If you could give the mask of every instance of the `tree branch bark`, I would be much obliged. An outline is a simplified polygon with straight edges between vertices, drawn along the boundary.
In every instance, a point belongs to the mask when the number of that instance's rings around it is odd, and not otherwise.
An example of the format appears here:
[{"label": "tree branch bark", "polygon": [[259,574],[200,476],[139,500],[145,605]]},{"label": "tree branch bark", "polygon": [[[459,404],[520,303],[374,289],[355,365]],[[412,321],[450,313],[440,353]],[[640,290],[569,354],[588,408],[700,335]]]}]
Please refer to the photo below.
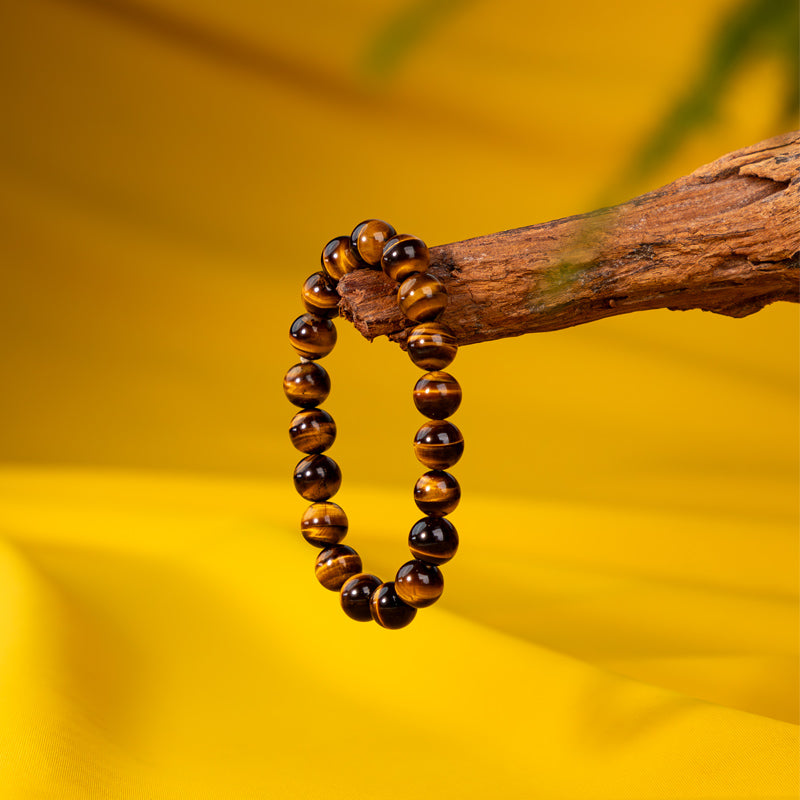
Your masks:
[{"label": "tree branch bark", "polygon": [[[800,220],[800,131],[782,135],[727,155],[666,186],[615,207],[431,248],[431,272],[445,282],[451,300],[441,320],[452,329],[460,345],[569,327],[620,314],[659,308],[676,310],[701,309],[735,317],[747,316],[778,300],[797,302],[800,285]],[[403,345],[411,323],[400,314],[396,299],[397,285],[380,271],[358,270],[343,277],[339,284],[342,314],[369,340],[384,334]]]}]

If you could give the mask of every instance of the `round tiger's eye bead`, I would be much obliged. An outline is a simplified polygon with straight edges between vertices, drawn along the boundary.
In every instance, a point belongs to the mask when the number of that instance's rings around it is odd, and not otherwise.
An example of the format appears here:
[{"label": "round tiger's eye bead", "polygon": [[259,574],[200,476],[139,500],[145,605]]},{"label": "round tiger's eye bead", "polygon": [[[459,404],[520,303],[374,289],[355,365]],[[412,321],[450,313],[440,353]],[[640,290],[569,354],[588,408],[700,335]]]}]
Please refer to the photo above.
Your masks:
[{"label": "round tiger's eye bead", "polygon": [[324,548],[337,544],[346,537],[348,529],[348,519],[342,508],[333,502],[321,502],[311,504],[301,516],[301,532],[306,541],[313,546]]},{"label": "round tiger's eye bead", "polygon": [[431,469],[445,469],[455,464],[460,458],[463,453],[464,447],[463,436],[456,426],[445,420],[433,420],[422,424],[418,430],[414,440],[414,448],[415,454],[419,461]]},{"label": "round tiger's eye bead", "polygon": [[327,398],[331,388],[330,379],[327,372],[322,366],[315,363],[307,362],[293,365],[285,375],[283,384],[285,393],[290,402],[297,406],[304,408],[314,408]]},{"label": "round tiger's eye bead", "polygon": [[365,266],[356,252],[351,246],[350,237],[346,236],[339,236],[328,242],[323,249],[321,257],[322,266],[325,273],[336,282],[347,273]]},{"label": "round tiger's eye bead", "polygon": [[315,563],[315,574],[320,583],[327,589],[338,592],[344,584],[352,577],[362,571],[362,564],[360,556],[354,549],[345,545],[335,545],[322,551],[318,556]]},{"label": "round tiger's eye bead", "polygon": [[430,273],[418,273],[410,276],[403,281],[398,290],[398,301],[401,312],[409,319],[416,322],[432,321],[439,317],[446,307],[448,299],[446,288],[442,282]]},{"label": "round tiger's eye bead", "polygon": [[449,365],[455,357],[458,347],[452,331],[445,325],[435,322],[425,322],[414,327],[409,334],[407,342],[408,353],[412,361],[418,366],[426,370],[440,370]]},{"label": "round tiger's eye bead", "polygon": [[310,501],[324,501],[336,494],[341,484],[341,472],[335,461],[324,455],[316,454],[308,456],[300,461],[295,468],[294,475],[295,488],[301,496]]},{"label": "round tiger's eye bead", "polygon": [[336,436],[336,426],[332,417],[322,409],[315,408],[302,411],[295,415],[291,421],[289,435],[294,447],[302,452],[310,454],[320,453],[328,449],[334,441]]},{"label": "round tiger's eye bead", "polygon": [[430,261],[429,251],[426,244],[420,239],[408,234],[401,234],[393,237],[385,245],[382,253],[381,264],[385,273],[394,280],[401,282],[414,273],[419,273],[427,271]]},{"label": "round tiger's eye bead", "polygon": [[357,621],[370,621],[372,617],[370,607],[371,596],[381,584],[381,580],[377,576],[367,573],[360,573],[346,581],[340,590],[340,600],[342,608],[347,616]]},{"label": "round tiger's eye bead", "polygon": [[387,582],[382,584],[372,593],[370,603],[371,618],[384,628],[397,629],[404,627],[412,621],[416,614],[416,609],[410,606],[401,600],[396,592],[394,582]]},{"label": "round tiger's eye bead", "polygon": [[408,542],[412,555],[419,560],[435,565],[439,565],[448,561],[455,555],[458,548],[459,538],[455,527],[446,519],[438,517],[425,517],[417,522],[410,531]]},{"label": "round tiger's eye bead", "polygon": [[432,419],[443,419],[452,415],[460,405],[462,397],[461,387],[453,376],[446,372],[441,371],[427,372],[417,382],[413,391],[413,398],[416,408],[424,415]]},{"label": "round tiger's eye bead", "polygon": [[308,277],[301,288],[301,299],[308,312],[322,318],[332,318],[338,315],[338,305],[340,298],[335,288],[323,272],[317,272]]},{"label": "round tiger's eye bead", "polygon": [[414,486],[414,500],[419,509],[429,516],[438,517],[444,516],[452,512],[458,505],[461,495],[460,487],[455,477],[448,472],[441,470],[431,470],[420,477]]},{"label": "round tiger's eye bead", "polygon": [[315,360],[323,357],[332,351],[337,340],[336,328],[331,320],[318,317],[308,313],[297,318],[290,327],[290,342],[300,356],[311,360]]},{"label": "round tiger's eye bead", "polygon": [[415,608],[423,608],[432,604],[441,596],[444,586],[443,576],[437,566],[416,559],[406,563],[398,570],[395,580],[395,589],[399,597],[407,604]]},{"label": "round tiger's eye bead", "polygon": [[396,235],[396,230],[387,222],[377,219],[371,219],[359,223],[351,234],[351,245],[365,263],[373,267],[380,265],[383,250],[387,241]]}]

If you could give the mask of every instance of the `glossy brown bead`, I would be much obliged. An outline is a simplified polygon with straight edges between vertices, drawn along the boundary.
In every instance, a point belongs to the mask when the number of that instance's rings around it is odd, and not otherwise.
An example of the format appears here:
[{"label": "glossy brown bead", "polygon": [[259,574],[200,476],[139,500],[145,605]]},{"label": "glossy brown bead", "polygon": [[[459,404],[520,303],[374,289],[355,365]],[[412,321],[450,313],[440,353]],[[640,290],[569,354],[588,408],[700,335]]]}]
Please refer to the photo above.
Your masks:
[{"label": "glossy brown bead", "polygon": [[419,461],[429,468],[442,470],[455,464],[463,454],[464,446],[463,436],[457,427],[448,421],[444,420],[433,420],[425,423],[419,428],[414,440],[414,452]]},{"label": "glossy brown bead", "polygon": [[315,454],[308,456],[300,461],[295,468],[294,475],[295,488],[302,497],[311,501],[324,501],[336,494],[341,484],[341,474],[338,464],[326,455]]},{"label": "glossy brown bead", "polygon": [[433,604],[442,595],[444,584],[442,573],[437,566],[416,559],[406,563],[398,570],[395,580],[395,589],[399,597],[407,604],[415,608],[423,608]]},{"label": "glossy brown bead", "polygon": [[380,265],[384,247],[387,242],[396,235],[396,230],[387,222],[377,219],[369,219],[358,224],[351,234],[351,246],[365,263],[374,267]]},{"label": "glossy brown bead", "polygon": [[332,351],[337,341],[337,334],[335,326],[331,320],[318,317],[312,314],[308,313],[300,316],[292,324],[290,328],[290,342],[300,356],[311,360],[315,360],[324,357]]},{"label": "glossy brown bead", "polygon": [[322,318],[334,318],[339,314],[338,307],[340,298],[330,279],[322,272],[316,272],[307,278],[301,289],[301,299],[308,312]]},{"label": "glossy brown bead", "polygon": [[427,271],[430,263],[430,258],[427,246],[421,239],[408,234],[401,234],[393,237],[386,244],[382,252],[381,263],[382,268],[387,275],[394,280],[401,282],[414,273],[421,273]]},{"label": "glossy brown bead", "polygon": [[360,556],[354,549],[345,545],[335,545],[322,551],[318,556],[315,563],[315,574],[319,582],[327,589],[338,592],[344,584],[352,577],[362,571],[362,564]]},{"label": "glossy brown bead", "polygon": [[446,308],[448,298],[445,286],[439,279],[429,273],[418,273],[410,276],[403,281],[398,290],[397,298],[401,312],[409,319],[416,322],[432,321],[438,318]]},{"label": "glossy brown bead", "polygon": [[290,402],[297,406],[304,408],[314,408],[327,398],[331,387],[329,375],[321,365],[309,362],[294,364],[287,372],[283,380],[284,391]]},{"label": "glossy brown bead", "polygon": [[324,272],[335,282],[349,272],[366,266],[351,246],[350,237],[346,236],[339,236],[328,242],[323,249],[321,257],[321,262]]},{"label": "glossy brown bead", "polygon": [[336,426],[332,417],[324,410],[316,408],[301,411],[292,418],[290,425],[289,434],[292,443],[296,449],[308,454],[320,453],[328,449],[333,443],[336,437]]},{"label": "glossy brown bead", "polygon": [[380,585],[372,594],[370,603],[371,618],[384,628],[397,629],[407,626],[416,616],[416,609],[410,606],[400,599],[395,589],[394,582],[387,582]]},{"label": "glossy brown bead", "polygon": [[439,371],[425,373],[417,382],[413,391],[413,398],[416,408],[424,415],[432,419],[443,419],[449,417],[459,408],[462,397],[462,390],[455,378],[447,372]]},{"label": "glossy brown bead", "polygon": [[370,604],[371,596],[381,584],[381,580],[377,576],[367,573],[359,573],[348,579],[340,589],[340,603],[346,615],[357,621],[368,621],[372,619]]},{"label": "glossy brown bead", "polygon": [[348,519],[342,508],[333,502],[317,502],[309,506],[303,514],[300,526],[302,535],[309,544],[323,549],[339,543],[345,538],[348,530]]},{"label": "glossy brown bead", "polygon": [[441,323],[433,322],[424,322],[414,327],[409,335],[407,342],[408,353],[412,361],[418,366],[427,370],[440,370],[449,365],[455,357],[458,348],[455,337],[450,329]]},{"label": "glossy brown bead", "polygon": [[451,513],[458,505],[461,495],[460,487],[455,477],[448,472],[441,470],[431,470],[420,477],[415,485],[413,494],[417,507],[427,515],[439,517]]},{"label": "glossy brown bead", "polygon": [[428,516],[418,521],[412,528],[409,534],[408,542],[410,551],[415,558],[431,564],[438,565],[445,563],[454,557],[458,549],[459,539],[456,529],[446,518]]}]

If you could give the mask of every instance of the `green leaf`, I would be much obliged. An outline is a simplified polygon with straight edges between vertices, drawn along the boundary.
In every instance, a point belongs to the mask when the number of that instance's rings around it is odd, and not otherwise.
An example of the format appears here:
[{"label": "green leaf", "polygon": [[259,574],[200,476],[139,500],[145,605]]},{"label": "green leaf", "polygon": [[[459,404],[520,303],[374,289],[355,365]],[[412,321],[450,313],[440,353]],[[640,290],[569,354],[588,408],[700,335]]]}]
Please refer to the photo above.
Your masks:
[{"label": "green leaf", "polygon": [[632,160],[627,180],[639,180],[674,154],[690,135],[713,121],[717,116],[724,97],[736,76],[752,62],[766,56],[780,59],[786,71],[786,94],[780,118],[775,124],[780,128],[790,125],[798,112],[800,87],[797,62],[800,58],[800,17],[797,0],[747,0],[725,18],[710,44],[705,64],[684,93],[677,100]]},{"label": "green leaf", "polygon": [[388,19],[369,44],[361,59],[361,69],[370,78],[386,79],[392,76],[423,42],[459,11],[473,0],[417,0],[402,7]]}]

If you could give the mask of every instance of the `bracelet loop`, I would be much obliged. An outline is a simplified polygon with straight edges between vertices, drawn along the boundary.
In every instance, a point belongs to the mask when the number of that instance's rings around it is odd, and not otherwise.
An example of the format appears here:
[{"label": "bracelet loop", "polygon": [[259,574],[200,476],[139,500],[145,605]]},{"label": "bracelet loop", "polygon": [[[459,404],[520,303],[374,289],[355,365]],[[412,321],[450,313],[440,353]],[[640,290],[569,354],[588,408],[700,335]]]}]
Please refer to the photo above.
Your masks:
[{"label": "bracelet loop", "polygon": [[[456,478],[446,471],[460,459],[465,445],[460,430],[448,419],[460,406],[462,390],[455,378],[442,370],[453,361],[458,348],[452,331],[439,321],[448,301],[446,286],[427,270],[431,261],[426,243],[414,236],[400,233],[383,220],[371,219],[360,222],[349,236],[337,236],[324,246],[321,257],[322,269],[308,277],[301,287],[301,298],[306,311],[290,326],[290,342],[302,360],[290,368],[284,378],[284,392],[291,403],[300,408],[290,422],[289,436],[294,447],[305,455],[294,469],[294,485],[299,494],[312,503],[301,516],[300,531],[307,542],[321,550],[315,562],[315,574],[322,587],[338,592],[344,613],[356,621],[375,621],[384,628],[395,629],[409,625],[419,609],[435,603],[443,593],[444,581],[440,566],[454,557],[460,543],[455,526],[445,517],[457,507],[462,492]],[[341,544],[349,529],[346,513],[331,500],[341,485],[341,472],[336,462],[324,453],[333,445],[337,433],[334,419],[319,406],[330,393],[330,377],[317,361],[332,352],[338,335],[332,319],[338,316],[338,280],[352,270],[378,267],[399,284],[397,295],[400,311],[415,324],[407,339],[408,355],[425,373],[413,388],[414,405],[426,418],[414,437],[414,452],[419,461],[430,469],[417,480],[413,491],[414,501],[425,516],[413,524],[407,540],[413,558],[400,567],[393,581],[382,582],[376,575],[364,572],[361,558],[351,546]]]}]

